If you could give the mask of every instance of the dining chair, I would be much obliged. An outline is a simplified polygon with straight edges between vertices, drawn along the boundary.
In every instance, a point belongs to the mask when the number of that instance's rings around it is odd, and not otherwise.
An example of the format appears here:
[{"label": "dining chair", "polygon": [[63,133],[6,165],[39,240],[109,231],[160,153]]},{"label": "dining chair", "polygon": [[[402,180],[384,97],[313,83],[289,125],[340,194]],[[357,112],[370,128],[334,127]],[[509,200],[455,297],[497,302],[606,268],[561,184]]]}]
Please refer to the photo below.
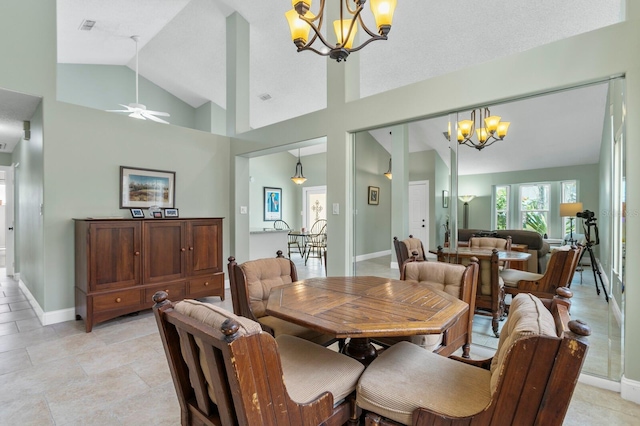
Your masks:
[{"label": "dining chair", "polygon": [[354,401],[355,387],[364,367],[361,363],[340,353],[293,336],[283,335],[276,338],[263,331],[260,324],[250,319],[235,315],[217,306],[189,299],[176,303],[169,302],[167,292],[159,291],[153,297],[153,310],[178,399],[182,425],[328,425],[358,424],[360,412]]},{"label": "dining chair", "polygon": [[478,278],[478,264],[476,258],[472,258],[468,265],[453,264],[441,262],[416,262],[408,261],[404,263],[401,272],[401,280],[418,282],[426,285],[432,289],[447,293],[469,304],[469,310],[441,334],[433,334],[395,337],[373,338],[375,342],[387,347],[391,346],[401,341],[410,341],[429,351],[445,356],[449,356],[462,347],[462,356],[466,358],[470,357],[470,346],[472,338],[473,316]]},{"label": "dining chair", "polygon": [[326,250],[326,225],[327,221],[324,219],[320,219],[313,224],[306,238],[305,251],[305,266],[309,258],[310,257],[319,258],[322,265],[323,257],[323,251]]},{"label": "dining chair", "polygon": [[412,236],[410,234],[408,239],[400,240],[396,237],[393,238],[394,249],[395,249],[399,270],[402,271],[403,265],[407,260],[411,259],[415,261],[425,261],[426,257],[423,244],[421,240]]},{"label": "dining chair", "polygon": [[531,294],[518,294],[514,299],[494,356],[488,359],[468,359],[452,356],[448,358],[436,355],[408,342],[401,342],[382,352],[366,369],[359,381],[356,391],[356,403],[366,412],[365,425],[449,425],[453,426],[474,425],[542,425],[561,426],[587,354],[589,327],[580,320],[570,320],[569,311],[571,291],[560,287],[555,298],[542,300]]},{"label": "dining chair", "polygon": [[297,249],[297,252],[304,258],[304,252],[301,247],[299,239],[300,235],[291,234],[292,228],[285,221],[281,220],[275,220],[274,223],[274,228],[280,230],[289,230],[288,239],[288,257],[291,258],[291,252],[292,248]]},{"label": "dining chair", "polygon": [[574,246],[567,245],[552,249],[550,258],[546,270],[544,274],[538,274],[525,271],[510,269],[506,269],[500,272],[501,277],[505,285],[504,289],[507,294],[515,295],[522,292],[534,294],[539,297],[548,297],[555,292],[558,287],[568,287],[573,279],[579,258],[583,248],[582,246]]},{"label": "dining chair", "polygon": [[273,287],[289,284],[298,280],[297,271],[294,263],[289,259],[283,257],[282,252],[278,249],[277,257],[253,260],[238,264],[233,256],[228,258],[228,273],[234,313],[250,319],[259,323],[263,330],[275,337],[285,334],[295,336],[321,344],[328,345],[336,341],[335,337],[323,334],[310,329],[266,314],[266,308],[270,292]]},{"label": "dining chair", "polygon": [[[497,253],[492,253],[491,258],[480,259],[480,266],[478,290],[476,295],[475,314],[491,316],[492,320],[492,330],[495,336],[499,338],[499,320],[503,319],[506,313],[505,308],[505,297],[504,282],[499,273],[500,269],[509,266],[507,262],[499,263]],[[481,237],[474,236],[469,239],[469,247],[473,249],[502,250],[511,250],[511,238]]]}]

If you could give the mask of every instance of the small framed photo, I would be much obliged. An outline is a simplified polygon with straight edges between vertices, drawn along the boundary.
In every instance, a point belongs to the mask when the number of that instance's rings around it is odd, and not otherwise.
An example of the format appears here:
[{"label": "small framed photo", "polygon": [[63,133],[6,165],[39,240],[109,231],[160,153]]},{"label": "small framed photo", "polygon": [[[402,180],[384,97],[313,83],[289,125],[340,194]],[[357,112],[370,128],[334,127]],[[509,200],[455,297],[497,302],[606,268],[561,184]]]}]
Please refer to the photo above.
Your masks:
[{"label": "small framed photo", "polygon": [[174,208],[170,208],[172,209],[164,209],[164,217],[167,218],[178,218],[179,216],[179,214],[178,209]]},{"label": "small framed photo", "polygon": [[154,211],[152,212],[153,218],[161,218],[163,217],[162,212],[163,211]]},{"label": "small framed photo", "polygon": [[378,205],[379,203],[379,191],[380,191],[379,187],[369,186],[368,189],[368,204],[373,205]]},{"label": "small framed photo", "polygon": [[443,190],[442,193],[442,207],[444,208],[448,208],[449,206],[449,194],[448,190]]},{"label": "small framed photo", "polygon": [[145,217],[144,212],[142,209],[138,208],[131,208],[130,211],[133,218],[143,218]]}]

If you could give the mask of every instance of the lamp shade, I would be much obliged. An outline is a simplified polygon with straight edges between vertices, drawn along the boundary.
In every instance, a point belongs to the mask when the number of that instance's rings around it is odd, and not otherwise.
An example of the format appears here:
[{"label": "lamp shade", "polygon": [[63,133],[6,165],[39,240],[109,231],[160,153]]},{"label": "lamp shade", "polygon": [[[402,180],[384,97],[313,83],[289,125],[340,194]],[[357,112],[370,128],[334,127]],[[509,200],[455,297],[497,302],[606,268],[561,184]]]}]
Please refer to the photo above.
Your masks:
[{"label": "lamp shade", "polygon": [[458,199],[464,203],[467,203],[471,201],[475,198],[475,195],[461,195],[457,198],[460,198]]},{"label": "lamp shade", "polygon": [[560,203],[560,217],[576,217],[577,213],[583,211],[583,205],[580,201],[575,203]]}]

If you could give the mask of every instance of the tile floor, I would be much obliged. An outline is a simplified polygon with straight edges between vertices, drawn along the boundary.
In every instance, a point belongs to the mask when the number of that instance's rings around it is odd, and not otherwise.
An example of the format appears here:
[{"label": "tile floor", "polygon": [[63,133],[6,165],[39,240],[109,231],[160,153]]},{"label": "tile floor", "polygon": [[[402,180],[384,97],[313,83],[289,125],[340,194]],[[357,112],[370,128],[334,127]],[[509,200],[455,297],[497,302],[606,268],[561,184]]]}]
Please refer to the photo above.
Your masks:
[{"label": "tile floor", "polygon": [[[84,333],[83,321],[72,321],[46,326],[42,326],[16,282],[4,275],[4,270],[0,268],[0,425],[179,425],[179,408],[153,315],[150,311],[144,311],[135,316],[126,316],[96,325],[91,333]],[[579,383],[577,387],[564,425],[636,425],[640,416],[640,406],[621,399],[618,394]],[[301,278],[324,273],[323,268],[315,258],[306,269],[299,265]],[[228,292],[223,303],[216,297],[207,300],[231,310],[231,298]],[[473,349],[472,354],[482,356],[489,350],[478,346]],[[362,265],[376,275],[374,268]]]}]

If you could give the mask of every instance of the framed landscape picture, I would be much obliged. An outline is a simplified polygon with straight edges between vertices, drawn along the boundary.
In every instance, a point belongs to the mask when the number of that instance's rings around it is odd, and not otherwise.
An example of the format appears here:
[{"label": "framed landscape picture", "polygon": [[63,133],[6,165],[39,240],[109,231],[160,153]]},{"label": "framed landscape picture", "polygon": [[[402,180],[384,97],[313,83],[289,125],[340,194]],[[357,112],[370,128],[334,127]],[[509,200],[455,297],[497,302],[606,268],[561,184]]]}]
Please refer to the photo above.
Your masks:
[{"label": "framed landscape picture", "polygon": [[147,208],[153,206],[157,206],[161,208],[175,208],[175,172],[147,169],[136,168],[120,166],[120,208]]},{"label": "framed landscape picture", "polygon": [[264,221],[273,221],[282,219],[282,189],[278,188],[264,187]]}]

